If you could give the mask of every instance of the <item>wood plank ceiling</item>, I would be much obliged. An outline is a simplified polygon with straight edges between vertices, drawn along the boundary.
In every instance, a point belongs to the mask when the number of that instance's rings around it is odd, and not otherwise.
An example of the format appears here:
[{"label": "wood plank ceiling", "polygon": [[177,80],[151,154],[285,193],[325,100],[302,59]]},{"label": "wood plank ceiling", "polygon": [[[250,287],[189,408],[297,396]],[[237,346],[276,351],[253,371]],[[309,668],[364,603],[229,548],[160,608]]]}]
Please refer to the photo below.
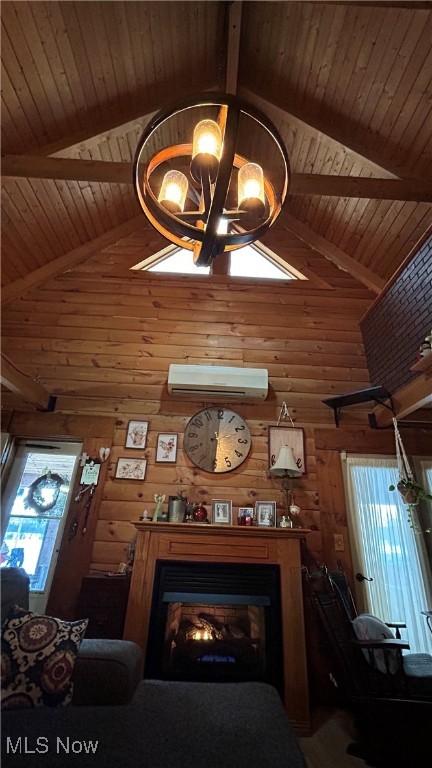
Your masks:
[{"label": "wood plank ceiling", "polygon": [[[238,90],[248,95],[269,112],[287,144],[293,172],[432,180],[431,110],[432,106],[432,9],[397,3],[330,3],[243,2]],[[130,162],[142,127],[152,112],[181,95],[224,86],[228,3],[218,2],[2,2],[2,153]],[[3,284],[10,284],[137,215],[138,210],[130,185],[84,181],[5,177],[2,187]],[[344,197],[290,195],[287,211],[385,280],[391,275],[431,222],[431,206],[427,203]],[[259,154],[258,144],[250,150]]]}]

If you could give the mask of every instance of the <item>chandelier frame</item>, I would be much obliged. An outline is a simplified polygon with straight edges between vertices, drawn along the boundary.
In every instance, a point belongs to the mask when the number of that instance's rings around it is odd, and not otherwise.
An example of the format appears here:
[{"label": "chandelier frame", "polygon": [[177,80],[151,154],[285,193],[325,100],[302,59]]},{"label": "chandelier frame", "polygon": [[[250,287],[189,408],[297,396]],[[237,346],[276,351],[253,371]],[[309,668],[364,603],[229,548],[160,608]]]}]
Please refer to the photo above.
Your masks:
[{"label": "chandelier frame", "polygon": [[[148,220],[165,238],[179,246],[194,252],[194,261],[197,266],[209,266],[218,254],[231,251],[253,243],[264,235],[278,217],[287,194],[290,176],[289,159],[284,145],[276,129],[266,116],[238,97],[222,93],[207,93],[196,97],[183,100],[168,110],[161,111],[149,122],[138,143],[133,164],[133,182],[138,201]],[[205,172],[201,177],[201,194],[197,210],[173,213],[159,202],[150,184],[151,176],[162,164],[183,157],[192,158],[192,144],[187,143],[170,146],[159,151],[144,163],[142,159],[150,140],[163,124],[176,115],[187,110],[202,107],[219,107],[217,122],[221,130],[223,148],[214,184]],[[269,134],[276,146],[282,162],[283,182],[281,191],[276,191],[264,172],[265,218],[251,229],[243,229],[242,224],[245,214],[243,210],[228,210],[224,209],[233,168],[240,169],[248,160],[236,152],[237,137],[241,113],[247,115]],[[217,232],[222,218],[235,222],[235,232],[223,234]]]}]

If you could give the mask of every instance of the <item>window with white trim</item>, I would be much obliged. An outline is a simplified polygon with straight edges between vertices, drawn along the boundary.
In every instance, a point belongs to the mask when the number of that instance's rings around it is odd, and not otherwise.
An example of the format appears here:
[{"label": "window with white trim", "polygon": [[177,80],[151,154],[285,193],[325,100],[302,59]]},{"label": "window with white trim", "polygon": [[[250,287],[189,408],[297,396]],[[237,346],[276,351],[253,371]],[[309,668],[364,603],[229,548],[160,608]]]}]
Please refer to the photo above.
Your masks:
[{"label": "window with white trim", "polygon": [[[234,277],[253,278],[290,281],[295,280],[305,280],[304,276],[267,248],[258,243],[246,246],[230,253],[228,274]],[[200,275],[210,275],[211,267],[199,267],[194,264],[192,251],[175,246],[168,247],[135,265],[132,269],[160,273]]]},{"label": "window with white trim", "polygon": [[351,456],[344,458],[349,518],[350,535],[355,570],[374,580],[362,582],[358,589],[363,591],[362,601],[366,610],[384,621],[396,621],[405,622],[407,626],[405,637],[410,644],[410,652],[421,652],[432,653],[432,636],[422,612],[432,609],[432,596],[431,573],[422,530],[414,510],[410,521],[407,508],[396,491],[388,490],[391,485],[397,486],[398,472],[396,459],[372,456]]}]

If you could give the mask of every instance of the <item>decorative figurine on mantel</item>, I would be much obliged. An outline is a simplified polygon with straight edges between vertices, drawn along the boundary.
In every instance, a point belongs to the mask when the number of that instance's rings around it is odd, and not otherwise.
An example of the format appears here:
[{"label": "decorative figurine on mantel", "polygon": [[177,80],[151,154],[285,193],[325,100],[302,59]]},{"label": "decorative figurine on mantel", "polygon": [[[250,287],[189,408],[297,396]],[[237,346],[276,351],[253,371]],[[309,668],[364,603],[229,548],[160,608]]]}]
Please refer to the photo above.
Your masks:
[{"label": "decorative figurine on mantel", "polygon": [[208,523],[207,509],[201,502],[193,509],[193,521],[196,523]]},{"label": "decorative figurine on mantel", "polygon": [[165,501],[166,495],[164,494],[154,494],[154,500],[156,503],[155,509],[153,515],[153,522],[157,522],[158,520],[162,522],[166,522],[168,518],[167,519],[167,514],[163,512],[163,505]]},{"label": "decorative figurine on mantel", "polygon": [[193,511],[195,507],[195,503],[190,501],[188,501],[186,505],[184,521],[186,523],[192,523],[193,521]]},{"label": "decorative figurine on mantel", "polygon": [[287,516],[285,515],[283,515],[280,522],[280,528],[291,528],[293,527],[293,523],[291,519],[287,518]]},{"label": "decorative figurine on mantel", "polygon": [[289,516],[293,527],[301,527],[300,517],[301,509],[295,502],[294,492],[291,490],[291,502],[289,506]]}]

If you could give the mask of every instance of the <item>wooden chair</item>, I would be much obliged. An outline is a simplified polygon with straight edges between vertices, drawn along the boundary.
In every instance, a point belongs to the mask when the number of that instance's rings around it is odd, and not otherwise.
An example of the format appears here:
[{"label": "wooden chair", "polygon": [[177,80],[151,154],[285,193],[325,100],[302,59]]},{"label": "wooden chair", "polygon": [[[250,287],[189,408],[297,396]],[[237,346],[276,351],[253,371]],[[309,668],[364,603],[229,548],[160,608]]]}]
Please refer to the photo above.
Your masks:
[{"label": "wooden chair", "polygon": [[[340,572],[331,573],[325,568],[308,576],[307,580],[309,595],[328,643],[333,665],[332,674],[346,704],[354,714],[360,741],[351,751],[369,760],[370,765],[386,767],[414,765],[429,747],[430,725],[432,721],[432,657],[425,654],[402,654],[410,648],[408,642],[399,638],[375,640],[359,640],[356,636],[351,622],[358,613],[344,574]],[[399,632],[402,627],[400,623],[388,623]]]}]

